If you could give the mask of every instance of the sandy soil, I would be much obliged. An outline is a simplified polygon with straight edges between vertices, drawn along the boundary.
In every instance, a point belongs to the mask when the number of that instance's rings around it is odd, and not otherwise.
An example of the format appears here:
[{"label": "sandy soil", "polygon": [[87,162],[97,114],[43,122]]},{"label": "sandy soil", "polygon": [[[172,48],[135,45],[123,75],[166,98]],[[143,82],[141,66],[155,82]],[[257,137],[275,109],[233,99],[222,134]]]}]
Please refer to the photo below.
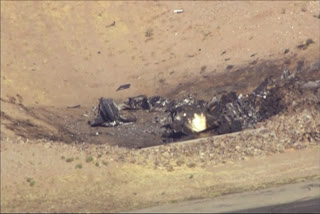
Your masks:
[{"label": "sandy soil", "polygon": [[[143,155],[132,153],[127,157],[136,157],[136,163],[129,163],[125,160],[116,159],[114,155],[118,151],[107,148],[101,151],[109,151],[108,155],[104,153],[100,156],[95,147],[82,151],[73,146],[55,143],[23,142],[18,143],[10,141],[2,141],[1,156],[2,160],[1,187],[2,195],[1,206],[2,212],[117,212],[186,200],[220,196],[220,195],[267,187],[279,184],[303,181],[307,179],[319,178],[319,146],[315,146],[299,151],[289,150],[285,152],[269,156],[250,158],[246,160],[229,162],[224,164],[202,166],[197,163],[197,165],[188,165],[188,162],[175,164],[170,167],[154,167],[153,161],[140,159]],[[88,157],[92,157],[93,161],[87,162]],[[83,165],[81,169],[75,166]],[[67,160],[73,157],[73,161]]]},{"label": "sandy soil", "polygon": [[[166,2],[2,2],[1,16],[2,84],[1,97],[21,95],[26,106],[70,106],[75,104],[92,105],[101,96],[122,99],[142,93],[149,95],[169,93],[180,84],[209,76],[216,72],[223,72],[228,65],[240,65],[257,60],[278,59],[286,55],[305,55],[309,58],[318,58],[319,34],[319,19],[314,17],[320,14],[318,2],[308,1],[296,2],[284,1],[271,3],[266,2]],[[304,51],[297,51],[296,46],[306,41],[309,37],[317,43]],[[132,83],[130,90],[116,91],[118,85]],[[180,7],[184,9],[184,13],[174,15],[173,10]],[[286,48],[290,49],[289,53],[283,54]],[[114,20],[115,27],[108,27]]]},{"label": "sandy soil", "polygon": [[[95,136],[96,131],[88,127],[86,114],[96,105],[100,97],[111,97],[119,101],[141,94],[180,97],[194,92],[198,98],[210,98],[212,94],[232,90],[244,93],[257,86],[263,78],[272,74],[277,75],[284,69],[318,69],[319,49],[319,4],[313,1],[245,2],[139,2],[1,2],[1,195],[1,212],[111,212],[122,211],[195,198],[202,198],[319,177],[318,137],[311,142],[304,134],[315,130],[319,124],[304,117],[316,118],[320,115],[312,109],[301,110],[287,114],[261,124],[272,131],[265,133],[275,147],[280,144],[284,146],[271,152],[263,152],[261,148],[249,155],[241,155],[235,159],[217,157],[217,162],[207,158],[204,165],[198,149],[191,154],[176,152],[174,157],[168,158],[168,152],[175,149],[175,145],[158,147],[147,150],[139,150],[117,147],[118,141],[113,136],[103,135]],[[296,144],[285,147],[288,136],[280,134],[288,129],[297,130],[295,123],[300,125]],[[254,137],[247,133],[237,135],[236,140],[245,137],[255,151],[254,142],[259,140],[263,134],[255,131]],[[296,47],[305,42],[309,38],[315,42],[303,50]],[[129,89],[117,91],[118,86],[127,83],[132,84]],[[171,11],[183,7],[184,13],[176,14]],[[287,128],[282,124],[290,118],[291,123]],[[77,104],[82,106],[78,109],[66,109]],[[210,146],[211,140],[199,142]],[[218,142],[227,142],[225,138],[218,138]],[[271,127],[281,127],[277,132]],[[99,132],[110,132],[99,128]],[[278,137],[273,138],[273,131]]]}]

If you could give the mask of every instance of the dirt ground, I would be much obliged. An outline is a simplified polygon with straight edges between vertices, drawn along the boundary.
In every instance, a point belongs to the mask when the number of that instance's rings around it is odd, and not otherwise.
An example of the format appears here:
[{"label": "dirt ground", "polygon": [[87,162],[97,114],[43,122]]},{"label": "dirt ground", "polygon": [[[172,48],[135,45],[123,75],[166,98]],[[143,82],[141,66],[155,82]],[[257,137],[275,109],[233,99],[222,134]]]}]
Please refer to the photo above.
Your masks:
[{"label": "dirt ground", "polygon": [[[91,109],[96,106],[100,97],[112,97],[118,102],[126,100],[128,96],[147,95],[158,95],[175,98],[193,94],[200,99],[210,99],[212,95],[234,90],[240,93],[247,93],[257,86],[265,77],[272,75],[279,76],[284,69],[319,72],[320,11],[318,1],[240,2],[185,2],[181,1],[129,2],[104,1],[100,2],[22,2],[6,1],[1,4],[1,212],[113,212],[144,208],[149,206],[197,198],[213,197],[224,194],[319,177],[319,119],[319,112],[305,104],[260,124],[260,129],[177,144],[158,146],[159,142],[145,135],[127,138],[116,135],[127,131],[123,129],[90,128],[87,121],[93,117]],[[128,83],[132,85],[128,90],[115,91],[119,86]],[[309,39],[315,42],[304,48],[297,48]],[[217,152],[212,152],[214,142],[219,142]],[[182,8],[184,13],[176,14],[172,10]],[[239,142],[240,150],[235,154],[235,143]],[[306,76],[311,80],[319,80],[318,76]],[[157,146],[143,149],[133,149],[147,146]],[[80,108],[66,108],[80,104]]]}]

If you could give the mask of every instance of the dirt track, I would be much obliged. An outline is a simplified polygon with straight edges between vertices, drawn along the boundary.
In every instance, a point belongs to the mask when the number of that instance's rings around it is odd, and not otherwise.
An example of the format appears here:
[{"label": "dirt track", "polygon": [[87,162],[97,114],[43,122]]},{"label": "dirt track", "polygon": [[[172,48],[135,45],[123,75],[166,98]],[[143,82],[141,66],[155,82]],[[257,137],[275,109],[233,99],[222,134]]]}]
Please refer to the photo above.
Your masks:
[{"label": "dirt track", "polygon": [[[319,4],[314,2],[131,2],[1,2],[1,212],[31,212],[42,211],[60,212],[109,211],[119,211],[193,198],[213,196],[281,183],[297,181],[301,179],[319,177],[318,135],[317,131],[319,114],[316,105],[309,108],[302,97],[297,98],[299,106],[258,125],[269,130],[263,133],[254,130],[233,135],[195,142],[192,146],[162,146],[145,150],[135,150],[114,146],[139,147],[158,145],[157,141],[145,135],[126,139],[117,134],[127,130],[91,129],[86,122],[94,116],[89,114],[100,97],[111,97],[120,102],[128,97],[142,94],[172,97],[182,97],[192,93],[197,97],[203,99],[232,90],[247,94],[267,76],[279,76],[284,69],[307,71],[314,71],[315,76],[304,74],[311,80],[318,80],[319,64]],[[305,43],[309,38],[315,42],[304,49],[296,47]],[[118,86],[127,83],[132,84],[129,89],[117,91]],[[183,7],[184,13],[176,14],[171,11]],[[217,150],[210,150],[213,141],[219,144]],[[79,104],[80,108],[70,109],[66,107]],[[86,162],[86,158],[93,156],[93,161]],[[81,169],[75,169],[77,164],[83,164]],[[59,205],[61,200],[67,201],[65,205]],[[311,102],[313,98],[306,97],[306,102]],[[67,162],[68,157],[74,160]],[[31,185],[33,178],[36,184]]]}]

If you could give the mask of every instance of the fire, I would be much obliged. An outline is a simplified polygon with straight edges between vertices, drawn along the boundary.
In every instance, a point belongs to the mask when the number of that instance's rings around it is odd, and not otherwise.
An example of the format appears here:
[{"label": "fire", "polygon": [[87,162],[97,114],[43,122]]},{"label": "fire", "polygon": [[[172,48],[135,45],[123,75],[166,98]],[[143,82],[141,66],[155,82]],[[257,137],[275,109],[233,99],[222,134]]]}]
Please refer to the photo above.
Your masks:
[{"label": "fire", "polygon": [[192,120],[188,119],[188,124],[190,129],[194,132],[200,132],[206,129],[207,127],[206,117],[203,113],[199,114],[195,113],[193,118]]}]

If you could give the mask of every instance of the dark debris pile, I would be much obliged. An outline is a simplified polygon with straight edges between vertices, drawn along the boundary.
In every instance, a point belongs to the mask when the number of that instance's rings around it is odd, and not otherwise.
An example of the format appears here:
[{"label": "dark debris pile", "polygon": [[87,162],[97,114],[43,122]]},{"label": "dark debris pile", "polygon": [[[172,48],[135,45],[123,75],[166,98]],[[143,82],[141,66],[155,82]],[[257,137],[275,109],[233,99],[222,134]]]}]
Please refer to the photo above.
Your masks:
[{"label": "dark debris pile", "polygon": [[213,96],[211,100],[207,101],[203,100],[198,100],[191,96],[185,98],[180,100],[176,99],[172,100],[158,96],[148,97],[144,95],[129,98],[126,102],[118,105],[111,99],[101,98],[98,109],[98,114],[94,121],[89,124],[93,127],[96,126],[104,126],[108,127],[117,126],[127,123],[134,125],[139,118],[136,118],[132,115],[128,114],[124,117],[123,113],[137,110],[151,112],[159,112],[159,114],[152,119],[152,123],[160,125],[161,138],[172,139],[177,139],[186,136],[195,136],[202,132],[209,132],[213,135],[217,135],[235,132],[250,128],[254,128],[257,123],[281,112],[285,107],[282,101],[281,88],[288,83],[297,80],[294,73],[292,74],[285,70],[280,78],[274,81],[271,77],[264,80],[252,93],[245,95],[240,94],[238,95],[233,91],[222,95],[221,97]]}]

